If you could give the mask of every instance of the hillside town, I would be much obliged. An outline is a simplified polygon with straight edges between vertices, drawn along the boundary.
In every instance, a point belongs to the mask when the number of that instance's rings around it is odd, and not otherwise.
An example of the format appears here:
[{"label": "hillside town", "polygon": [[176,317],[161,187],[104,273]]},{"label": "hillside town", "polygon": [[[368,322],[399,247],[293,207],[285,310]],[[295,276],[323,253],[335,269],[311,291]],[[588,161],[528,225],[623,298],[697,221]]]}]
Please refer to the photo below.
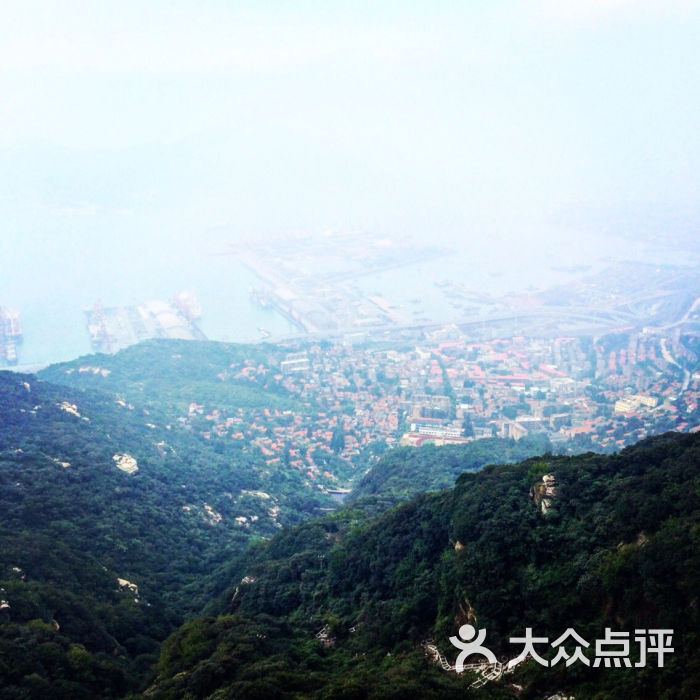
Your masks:
[{"label": "hillside town", "polygon": [[273,385],[295,400],[294,408],[265,407],[237,408],[233,413],[215,405],[203,405],[193,400],[181,422],[199,430],[205,439],[236,439],[245,449],[257,451],[268,466],[280,462],[303,471],[321,487],[341,489],[350,475],[376,455],[396,445],[453,444],[497,436],[517,440],[536,434],[547,436],[554,452],[614,451],[643,437],[668,430],[699,431],[700,372],[697,337],[674,330],[668,333],[623,331],[599,337],[528,338],[523,336],[472,342],[455,326],[448,325],[428,335],[424,342],[410,347],[319,343],[294,346],[279,360],[279,353],[270,352],[270,362],[246,361],[228,367],[224,377],[253,386]]}]

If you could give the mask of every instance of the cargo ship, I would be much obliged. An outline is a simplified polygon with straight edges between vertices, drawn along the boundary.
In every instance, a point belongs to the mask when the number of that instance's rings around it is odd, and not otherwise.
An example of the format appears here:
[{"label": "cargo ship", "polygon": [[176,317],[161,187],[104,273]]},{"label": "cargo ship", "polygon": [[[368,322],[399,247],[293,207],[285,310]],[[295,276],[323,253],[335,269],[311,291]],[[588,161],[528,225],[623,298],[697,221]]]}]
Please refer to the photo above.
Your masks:
[{"label": "cargo ship", "polygon": [[18,362],[18,346],[21,342],[23,337],[22,333],[21,318],[17,310],[5,307],[0,307],[0,364],[9,365],[16,365]]}]

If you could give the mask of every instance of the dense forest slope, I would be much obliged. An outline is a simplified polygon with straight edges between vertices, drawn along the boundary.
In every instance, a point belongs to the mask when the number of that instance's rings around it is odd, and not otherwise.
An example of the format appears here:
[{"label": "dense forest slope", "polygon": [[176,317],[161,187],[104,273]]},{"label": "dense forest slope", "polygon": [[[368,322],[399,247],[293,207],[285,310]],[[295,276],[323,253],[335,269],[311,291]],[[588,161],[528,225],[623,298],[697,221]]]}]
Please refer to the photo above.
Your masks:
[{"label": "dense forest slope", "polygon": [[[219,615],[190,621],[163,645],[158,678],[147,694],[153,698],[204,697],[316,697],[331,698],[398,697],[545,697],[559,691],[581,698],[697,698],[700,691],[700,656],[698,652],[700,565],[700,435],[667,434],[643,441],[614,456],[541,457],[460,476],[454,489],[421,496],[366,523],[351,508],[279,533],[268,543],[259,545],[251,556],[245,577],[228,593]],[[466,622],[488,631],[485,643],[502,661],[518,656],[523,644],[510,644],[509,637],[522,637],[527,627],[551,643],[571,627],[592,646],[583,650],[592,665],[559,663],[550,669],[532,661],[519,664],[513,673],[476,689],[469,687],[476,677],[444,671],[420,643],[430,640],[453,664],[457,653],[448,640]],[[663,669],[651,653],[643,668],[593,666],[596,640],[603,639],[607,628],[635,637],[635,630],[673,629],[672,651],[665,656]],[[639,643],[631,641],[630,662],[640,662]],[[552,645],[536,646],[546,660],[554,656]]]},{"label": "dense forest slope", "polygon": [[[214,430],[228,415],[272,431],[298,414],[315,416],[314,396],[290,393],[268,368],[278,365],[286,351],[275,347],[154,341],[111,356],[92,356],[49,368],[37,376],[0,373],[0,698],[118,698],[145,691],[147,697],[543,697],[560,690],[585,698],[697,698],[700,693],[697,592],[700,588],[700,437],[669,434],[646,440],[614,456],[553,457],[546,442],[483,440],[468,445],[391,450],[375,443],[355,461],[327,462],[336,475],[358,475],[346,505],[338,510],[323,485],[285,459],[273,460],[246,440]],[[488,631],[485,645],[505,661],[520,651],[508,638],[523,635],[526,627],[553,640],[571,627],[592,645],[606,630],[674,629],[673,648],[660,669],[652,658],[645,668],[543,667],[531,662],[481,688],[434,663],[435,647],[453,664],[458,653],[448,641],[465,622]],[[535,452],[545,455],[506,466]],[[247,376],[239,367],[264,368]],[[537,648],[549,659],[554,649]]]},{"label": "dense forest slope", "polygon": [[349,503],[356,502],[367,506],[371,503],[384,506],[397,504],[423,492],[445,489],[452,486],[459,475],[468,471],[476,471],[489,464],[503,464],[518,461],[550,451],[552,446],[544,434],[533,434],[518,441],[500,438],[487,438],[460,445],[435,446],[429,443],[418,449],[411,447],[400,447],[388,452],[359,478],[347,499]]},{"label": "dense forest slope", "polygon": [[[0,371],[0,600],[5,601],[0,610],[0,697],[14,697],[12,687],[37,688],[35,697],[43,697],[43,683],[65,684],[67,696],[82,687],[87,697],[120,695],[130,687],[135,688],[157,652],[158,643],[186,617],[203,609],[251,539],[274,534],[286,523],[297,522],[331,503],[329,498],[305,488],[295,473],[279,481],[239,448],[223,452],[177,423],[165,423],[148,409],[106,393],[54,385],[31,376]],[[70,671],[70,655],[78,648],[83,671]]]},{"label": "dense forest slope", "polygon": [[[193,581],[246,543],[252,535],[273,534],[285,522],[299,521],[301,515],[331,501],[311,492],[305,501],[297,495],[293,483],[286,492],[276,489],[278,497],[261,497],[259,490],[274,485],[269,475],[242,450],[232,450],[225,454],[177,424],[157,424],[148,410],[103,393],[57,386],[28,375],[0,373],[0,393],[3,415],[0,427],[0,450],[4,528],[59,535],[76,550],[98,554],[111,567],[143,578],[139,582],[151,597],[183,585],[182,575]],[[247,527],[235,521],[242,513],[248,516]],[[187,607],[184,598],[176,602]]]},{"label": "dense forest slope", "polygon": [[[45,369],[39,376],[0,372],[0,698],[45,697],[48,686],[56,697],[119,697],[142,686],[158,656],[159,644],[184,621],[204,611],[236,577],[243,576],[248,545],[338,505],[301,470],[268,459],[245,441],[218,435],[200,404],[219,407],[222,415],[239,415],[241,408],[253,406],[255,415],[278,412],[298,412],[298,401],[265,372],[253,378],[240,378],[229,369],[236,364],[272,366],[285,356],[285,351],[273,347],[155,341],[110,356],[94,355]],[[338,519],[364,520],[411,493],[453,483],[457,473],[532,453],[539,445],[517,446],[511,441],[490,440],[440,451],[432,447],[395,452],[399,455],[419,455],[413,471],[400,471],[392,450],[383,460],[378,445],[367,451],[374,466],[363,481],[362,510],[347,511]]]},{"label": "dense forest slope", "polygon": [[[289,389],[290,376],[281,372],[280,365],[291,349],[269,344],[250,345],[203,341],[186,341],[158,339],[143,342],[112,355],[96,354],[48,367],[38,374],[43,380],[78,388],[105,391],[148,411],[153,423],[179,425],[212,444],[218,453],[235,458],[245,453],[249,462],[262,465],[259,471],[281,490],[302,500],[307,496],[318,501],[323,489],[341,487],[374,453],[377,445],[369,446],[366,454],[352,460],[342,459],[330,449],[330,440],[309,439],[325,432],[322,421],[343,416],[343,405],[333,405],[326,396],[319,405],[318,386],[303,389],[304,382],[296,382],[296,392]],[[324,507],[333,506],[331,499],[326,495]],[[320,454],[316,451],[325,442]]]},{"label": "dense forest slope", "polygon": [[119,394],[126,400],[138,403],[163,418],[186,415],[190,403],[200,398],[219,402],[222,408],[256,405],[274,405],[284,409],[295,407],[295,398],[286,391],[269,375],[254,380],[235,377],[230,367],[245,361],[252,365],[277,363],[284,358],[286,350],[269,344],[251,345],[201,341],[149,340],[127,348],[113,355],[101,354],[90,355],[68,362],[52,365],[38,373],[41,378],[53,382],[82,388],[99,389]]}]

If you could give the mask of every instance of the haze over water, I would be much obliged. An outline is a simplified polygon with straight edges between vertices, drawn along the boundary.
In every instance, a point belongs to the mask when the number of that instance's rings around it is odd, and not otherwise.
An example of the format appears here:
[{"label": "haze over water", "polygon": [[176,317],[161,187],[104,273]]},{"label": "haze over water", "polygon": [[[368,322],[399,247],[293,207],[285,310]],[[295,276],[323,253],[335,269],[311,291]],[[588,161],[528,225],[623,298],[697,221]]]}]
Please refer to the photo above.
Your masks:
[{"label": "haze over water", "polygon": [[[167,300],[180,290],[192,290],[202,307],[201,327],[209,339],[253,343],[261,339],[261,328],[272,334],[272,339],[299,333],[295,327],[271,308],[263,309],[249,298],[249,287],[260,285],[260,280],[234,258],[235,244],[229,244],[224,236],[215,246],[213,238],[188,250],[170,247],[167,240],[162,242],[163,247],[149,252],[139,240],[132,240],[132,250],[127,250],[126,237],[119,237],[119,251],[105,252],[87,249],[60,267],[48,256],[38,255],[31,267],[42,278],[59,280],[49,297],[45,296],[33,276],[27,277],[18,270],[6,276],[6,280],[13,280],[12,288],[22,301],[25,340],[22,348],[22,365],[30,365],[67,360],[91,352],[83,311],[99,300],[105,306],[130,305],[154,299]],[[526,263],[514,252],[503,254],[513,242],[483,239],[480,243],[441,258],[359,278],[349,283],[368,294],[381,294],[408,315],[419,299],[422,315],[438,321],[449,321],[459,317],[456,311],[448,306],[435,282],[447,280],[462,283],[467,289],[498,296],[566,282],[582,275],[581,271],[560,269],[578,265],[591,266],[586,275],[602,269],[615,260],[634,259],[652,263],[686,264],[674,251],[631,249],[628,241],[602,236],[594,255],[568,247],[542,246]]]},{"label": "haze over water", "polygon": [[308,233],[365,231],[400,242],[405,234],[419,242],[453,247],[456,255],[358,282],[359,287],[403,304],[413,297],[417,279],[427,282],[421,295],[436,320],[445,317],[431,280],[448,279],[494,294],[548,286],[571,277],[551,268],[587,264],[598,270],[611,258],[675,264],[697,264],[700,178],[700,112],[700,3],[614,0],[501,3],[359,3],[348,9],[322,3],[149,3],[27,2],[5,9],[1,30],[0,119],[0,303],[22,312],[26,338],[20,359],[27,364],[67,359],[90,351],[82,310],[100,299],[106,307],[168,298],[181,289],[193,290],[204,310],[203,329],[213,339],[257,341],[260,326],[279,336],[291,331],[286,320],[251,303],[247,289],[257,281],[227,254],[237,242]]}]

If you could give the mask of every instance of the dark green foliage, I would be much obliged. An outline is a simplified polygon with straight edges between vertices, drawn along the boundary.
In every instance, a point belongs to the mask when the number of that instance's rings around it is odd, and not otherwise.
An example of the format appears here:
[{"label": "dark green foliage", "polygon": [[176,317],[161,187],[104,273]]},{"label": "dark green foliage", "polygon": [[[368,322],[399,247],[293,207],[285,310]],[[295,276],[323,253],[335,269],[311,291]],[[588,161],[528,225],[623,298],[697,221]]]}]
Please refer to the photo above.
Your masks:
[{"label": "dark green foliage", "polygon": [[[487,645],[504,658],[515,655],[507,638],[521,635],[527,625],[552,639],[571,626],[591,642],[608,627],[618,630],[663,627],[674,628],[674,651],[664,669],[600,669],[522,666],[509,678],[524,687],[521,698],[542,698],[562,689],[581,698],[697,698],[700,693],[698,594],[700,587],[700,436],[668,434],[647,440],[610,458],[589,453],[570,458],[546,455],[513,465],[492,467],[550,451],[547,441],[480,440],[469,445],[388,450],[378,443],[365,446],[356,464],[370,467],[344,508],[316,520],[301,521],[331,502],[287,463],[271,468],[242,440],[204,439],[205,417],[178,420],[201,395],[231,412],[241,406],[292,408],[295,402],[268,372],[252,382],[227,374],[225,367],[245,360],[262,365],[285,355],[277,348],[154,342],[111,357],[93,357],[47,370],[42,375],[65,385],[57,386],[30,376],[0,373],[0,600],[10,601],[0,612],[0,698],[130,698],[150,684],[146,697],[165,698],[393,698],[512,697],[515,691],[504,682],[470,692],[469,679],[449,674],[428,660],[419,643],[431,637],[452,661],[456,655],[447,638],[474,615],[488,632]],[[555,474],[558,492],[543,514],[543,474]],[[139,470],[131,475],[117,469],[113,456],[124,452],[137,459]],[[318,458],[339,469],[341,458],[330,451]],[[136,593],[116,583],[118,576],[138,584]],[[169,637],[181,622],[206,608],[208,616],[189,620]],[[82,366],[108,369],[110,373],[79,371]],[[244,527],[235,521],[239,515],[253,516]],[[334,448],[346,437],[339,427]]]},{"label": "dark green foliage", "polygon": [[332,451],[336,454],[342,451],[345,445],[345,432],[343,426],[338,426],[334,431],[330,443],[330,447]]},{"label": "dark green foliage", "polygon": [[146,606],[135,602],[134,596],[117,586],[117,576],[88,556],[73,551],[55,539],[42,535],[3,533],[2,566],[0,570],[0,598],[9,601],[10,607],[0,613],[0,698],[47,697],[46,688],[59,684],[50,697],[121,697],[130,690],[137,690],[144,675],[157,656],[160,641],[172,628],[175,621],[156,604]]},{"label": "dark green foliage", "polygon": [[[221,628],[213,640],[216,618],[206,622],[211,632],[188,668],[183,654],[162,657],[154,690],[156,697],[183,697],[185,685],[196,668],[223,669],[216,659],[254,628],[264,639],[276,637],[275,650],[247,647],[252,657],[235,656],[241,663],[229,664],[212,683],[223,693],[233,693],[263,663],[270,691],[281,697],[469,697],[469,679],[446,673],[423,657],[419,642],[432,637],[449,659],[457,656],[447,638],[469,619],[488,631],[487,646],[506,660],[521,650],[507,641],[512,636],[521,636],[527,626],[551,641],[571,626],[590,643],[603,636],[605,628],[634,633],[634,629],[672,628],[674,652],[661,669],[651,660],[645,669],[586,668],[582,664],[544,668],[532,662],[520,666],[509,681],[525,686],[520,698],[542,698],[561,690],[581,698],[697,698],[700,688],[698,592],[700,588],[700,436],[669,434],[646,440],[614,456],[543,457],[462,475],[453,490],[425,495],[366,522],[362,511],[348,509],[283,532],[251,554],[246,578],[226,597],[223,621],[240,626],[235,635]],[[546,513],[542,513],[542,475],[555,474],[558,490]],[[505,683],[486,685],[475,697],[514,697],[514,690]],[[314,636],[322,627],[331,643],[324,647]],[[183,644],[181,631],[168,645]]]},{"label": "dark green foliage", "polygon": [[[1,373],[0,382],[4,410],[0,431],[0,500],[3,529],[0,536],[10,543],[17,532],[45,533],[71,545],[72,551],[89,553],[130,581],[134,576],[142,594],[150,600],[164,598],[181,611],[199,609],[207,594],[200,579],[242,549],[252,534],[235,524],[235,517],[260,510],[253,534],[272,534],[277,528],[263,507],[240,492],[264,488],[253,459],[242,452],[219,455],[208,442],[193,440],[191,433],[177,427],[150,427],[150,418],[137,407],[131,411],[107,396],[50,385],[33,377]],[[306,506],[311,510],[320,502],[312,497],[306,503],[297,490],[290,488],[290,522],[294,522]],[[137,460],[139,471],[129,474],[117,469],[113,455],[127,453]],[[198,580],[199,594],[171,595],[193,581]],[[222,515],[221,523],[213,522],[204,505]],[[76,405],[79,416],[60,408],[62,404]]]},{"label": "dark green foliage", "polygon": [[462,445],[447,445],[438,447],[428,444],[418,449],[408,447],[398,448],[387,453],[384,458],[362,476],[348,498],[348,502],[357,501],[369,508],[372,503],[383,504],[396,504],[422,492],[444,489],[453,486],[456,478],[464,472],[476,471],[489,464],[504,464],[547,452],[552,447],[545,435],[534,435],[518,440],[495,438],[482,439]]},{"label": "dark green foliage", "polygon": [[[276,405],[280,408],[293,408],[297,402],[270,377],[261,383],[231,377],[227,371],[231,365],[249,360],[252,364],[277,362],[284,357],[285,351],[270,345],[245,345],[199,341],[149,340],[123,350],[115,355],[93,355],[69,362],[53,365],[40,372],[39,376],[49,381],[84,388],[95,388],[120,394],[128,401],[136,402],[165,417],[173,406],[185,411],[189,402],[202,393],[222,407],[263,406]],[[108,374],[78,370],[84,366],[98,367],[108,370]]]},{"label": "dark green foliage", "polygon": [[[282,524],[298,522],[333,501],[305,485],[296,469],[281,479],[244,446],[206,441],[178,421],[177,397],[160,397],[158,383],[146,381],[154,362],[168,364],[159,344],[153,344],[149,363],[133,368],[135,383],[80,368],[112,363],[126,374],[130,358],[91,358],[45,373],[87,385],[112,378],[101,390],[56,386],[34,376],[0,372],[0,587],[0,600],[9,600],[10,607],[1,611],[0,697],[45,697],[44,684],[50,683],[53,696],[120,697],[142,684],[157,656],[159,644],[176,626],[222,592],[236,567],[236,561],[251,540],[277,532]],[[204,370],[193,361],[194,353],[172,357],[177,347],[168,347],[171,364],[183,359],[181,383],[161,377],[184,402],[189,381],[198,381]],[[264,396],[234,384],[223,388],[229,402],[280,400],[279,407],[287,400],[279,392]],[[138,462],[138,471],[129,474],[117,468],[114,455],[130,454]],[[138,585],[138,604],[133,592],[117,583],[118,576]],[[42,654],[50,648],[58,661],[44,664]],[[109,392],[118,385],[125,390],[117,396]],[[235,521],[241,515],[250,518],[244,526]],[[253,494],[260,491],[270,492],[267,500]],[[82,674],[66,670],[78,665]]]}]

